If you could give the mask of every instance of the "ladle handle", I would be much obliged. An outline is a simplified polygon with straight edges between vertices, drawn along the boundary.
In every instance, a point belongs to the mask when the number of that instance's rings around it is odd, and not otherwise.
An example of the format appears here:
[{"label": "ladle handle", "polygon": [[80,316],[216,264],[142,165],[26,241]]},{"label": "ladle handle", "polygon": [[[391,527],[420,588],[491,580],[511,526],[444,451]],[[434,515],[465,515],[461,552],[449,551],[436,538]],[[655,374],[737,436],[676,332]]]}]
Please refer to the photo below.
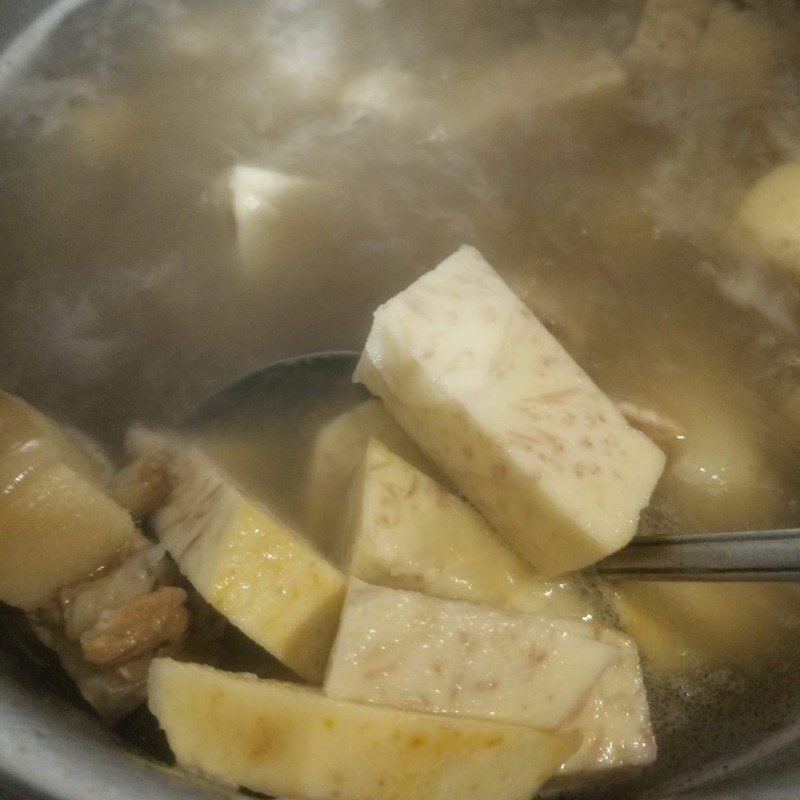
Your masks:
[{"label": "ladle handle", "polygon": [[606,577],[622,577],[639,580],[674,581],[800,581],[800,528],[768,531],[751,531],[731,533],[651,536],[634,539],[628,546],[595,565],[599,573]]}]

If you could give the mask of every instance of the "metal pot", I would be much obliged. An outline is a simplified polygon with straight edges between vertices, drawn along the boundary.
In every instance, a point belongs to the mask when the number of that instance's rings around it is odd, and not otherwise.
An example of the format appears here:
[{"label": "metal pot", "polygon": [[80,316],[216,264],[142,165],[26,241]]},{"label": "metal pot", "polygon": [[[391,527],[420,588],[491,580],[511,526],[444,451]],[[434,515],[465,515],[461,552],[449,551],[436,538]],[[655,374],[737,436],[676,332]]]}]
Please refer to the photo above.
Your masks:
[{"label": "metal pot", "polygon": [[[50,668],[19,634],[19,619],[8,613],[0,625],[0,799],[47,798],[54,800],[85,800],[92,795],[107,800],[138,800],[144,796],[176,800],[240,796],[165,767],[121,744],[120,740],[85,709],[69,686],[54,677]],[[745,756],[726,763],[710,764],[704,774],[694,776],[690,787],[677,775],[672,783],[651,796],[663,799],[680,797],[716,800],[795,800],[800,794],[800,722],[777,733]],[[278,354],[286,355],[286,342],[275,342],[267,353],[262,349],[222,363],[194,363],[190,388],[177,406],[163,407],[133,393],[131,403],[124,410],[97,421],[87,417],[72,420],[85,425],[108,444],[114,447],[122,419],[144,418],[166,423],[213,389]],[[0,48],[21,60],[18,35],[32,25],[36,35],[44,37],[80,4],[74,0],[52,3],[47,0],[8,0],[0,5]],[[32,399],[41,400],[46,408],[65,411],[76,397],[106,392],[119,399],[120,389],[98,381],[61,391],[42,385],[30,386]],[[16,374],[10,365],[2,365],[0,381]],[[304,343],[291,345],[299,350],[312,349]]]}]

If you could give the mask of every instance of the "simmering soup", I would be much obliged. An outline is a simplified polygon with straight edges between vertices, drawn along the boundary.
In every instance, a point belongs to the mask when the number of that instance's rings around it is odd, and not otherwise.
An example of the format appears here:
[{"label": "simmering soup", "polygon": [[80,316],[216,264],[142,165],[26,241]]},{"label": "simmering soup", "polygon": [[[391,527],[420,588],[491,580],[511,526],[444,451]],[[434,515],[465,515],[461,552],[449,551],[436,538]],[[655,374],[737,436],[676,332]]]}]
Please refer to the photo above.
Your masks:
[{"label": "simmering soup", "polygon": [[[797,493],[800,471],[800,9],[795,2],[612,0],[601,2],[390,2],[98,0],[54,5],[50,28],[37,27],[15,42],[0,63],[0,259],[3,276],[0,377],[3,387],[96,441],[118,462],[131,424],[177,429],[204,400],[232,381],[282,357],[308,352],[363,349],[374,311],[464,244],[474,246],[633,426],[663,450],[667,464],[639,524],[639,535],[792,527],[800,522]],[[576,796],[624,797],[686,784],[748,758],[800,715],[800,592],[792,585],[605,583],[590,569],[563,579],[584,603],[579,616],[628,633],[638,645],[658,755],[653,764],[566,786]],[[309,494],[321,432],[367,398],[341,379],[310,396],[300,387],[280,409],[245,394],[191,430],[242,488],[335,560],[341,497],[351,472],[330,483],[322,523],[310,523]],[[164,653],[194,625],[181,615],[213,620],[214,636],[194,644],[192,660],[286,678],[290,673],[204,606],[170,563],[158,601],[166,621],[156,645]],[[97,504],[106,557],[140,535],[104,501],[107,482],[67,444],[53,450]],[[154,723],[137,699],[114,724],[130,744],[162,755]],[[23,413],[0,402],[0,443]],[[28,585],[23,600],[5,600],[30,612],[49,601]],[[56,435],[24,415],[37,441]],[[381,440],[416,468],[415,453]],[[151,483],[153,505],[133,516],[146,517],[163,499]],[[83,580],[99,564],[75,560]],[[438,465],[421,471],[446,484]],[[127,497],[118,478],[115,498]]]}]

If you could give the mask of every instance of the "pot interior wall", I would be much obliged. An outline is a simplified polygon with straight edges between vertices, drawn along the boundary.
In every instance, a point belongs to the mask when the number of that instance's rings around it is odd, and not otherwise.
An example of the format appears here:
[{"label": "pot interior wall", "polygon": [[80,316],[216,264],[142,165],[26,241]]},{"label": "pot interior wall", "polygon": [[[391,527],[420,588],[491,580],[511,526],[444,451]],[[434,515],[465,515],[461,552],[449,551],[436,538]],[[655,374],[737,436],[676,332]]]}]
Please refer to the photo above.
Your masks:
[{"label": "pot interior wall", "polygon": [[[360,348],[375,307],[464,242],[477,246],[613,398],[723,411],[739,416],[769,472],[751,501],[721,508],[711,520],[662,489],[647,525],[654,529],[796,524],[800,458],[778,402],[800,365],[800,295],[791,280],[728,248],[724,234],[743,192],[765,170],[800,153],[800,97],[797,93],[800,10],[792,1],[729,7],[724,38],[698,51],[706,61],[640,67],[629,51],[643,6],[636,1],[508,3],[500,9],[476,1],[314,3],[310,0],[86,2],[6,4],[0,11],[0,34],[10,46],[0,70],[0,264],[4,284],[0,322],[0,384],[95,437],[114,452],[132,421],[172,426],[223,385],[273,360],[308,351]],[[756,675],[727,667],[686,680],[650,674],[663,756],[645,780],[609,790],[614,797],[656,796],[745,769],[753,778],[735,781],[741,797],[795,797],[800,780],[787,766],[800,706],[800,659],[792,652],[766,654]],[[21,645],[11,613],[1,635],[0,769],[56,797],[85,797],[88,780],[118,784],[120,798],[159,793],[162,770],[117,750],[117,740],[92,722],[40,652]],[[238,249],[227,181],[234,164],[255,165],[302,178],[304,188],[281,208],[267,250],[249,264]],[[148,726],[135,719],[115,734],[129,749],[159,750]],[[164,776],[176,798],[203,791]],[[569,77],[576,60],[584,64],[580,81]],[[749,36],[742,54],[730,43]]]}]

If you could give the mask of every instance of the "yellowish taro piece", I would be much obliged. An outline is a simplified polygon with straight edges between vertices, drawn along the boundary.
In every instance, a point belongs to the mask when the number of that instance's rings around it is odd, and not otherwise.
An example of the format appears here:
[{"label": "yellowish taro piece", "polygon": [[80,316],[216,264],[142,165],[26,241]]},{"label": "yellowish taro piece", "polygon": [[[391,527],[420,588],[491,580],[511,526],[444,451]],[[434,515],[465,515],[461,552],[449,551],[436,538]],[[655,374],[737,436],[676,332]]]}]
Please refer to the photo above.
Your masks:
[{"label": "yellowish taro piece", "polygon": [[348,486],[371,437],[379,440],[423,471],[432,470],[430,462],[389,415],[380,400],[370,399],[353,408],[338,415],[320,429],[314,441],[307,492],[307,527],[315,539],[333,547]]},{"label": "yellowish taro piece", "polygon": [[283,205],[293,197],[307,189],[313,182],[300,176],[287,174],[265,168],[238,164],[230,171],[229,184],[233,213],[236,225],[237,246],[240,264],[247,274],[256,274],[275,261],[275,240],[279,238],[276,226],[280,223]]},{"label": "yellowish taro piece", "polygon": [[416,591],[446,599],[461,600],[538,614],[570,633],[591,637],[620,649],[620,656],[605,671],[579,707],[562,725],[562,730],[578,731],[583,739],[580,748],[562,768],[560,783],[580,781],[587,773],[646,765],[655,759],[656,748],[636,645],[627,635],[580,619],[591,615],[590,604],[572,584],[543,579],[500,543],[480,516],[464,503],[373,439],[351,487],[349,519],[350,555],[346,563],[351,575],[370,583]]},{"label": "yellowish taro piece", "polygon": [[580,618],[590,613],[588,603],[572,581],[544,579],[503,543],[474,509],[375,439],[371,439],[352,482],[341,532],[345,554],[343,561],[345,571],[367,582],[394,588],[413,590],[445,599],[470,601],[523,612],[545,611],[555,617]]},{"label": "yellowish taro piece", "polygon": [[37,468],[60,462],[90,483],[100,485],[104,482],[107,466],[82,439],[74,437],[55,422],[18,396],[0,390],[0,489],[5,489]]},{"label": "yellowish taro piece", "polygon": [[687,435],[673,453],[662,482],[662,488],[680,514],[691,521],[693,528],[709,531],[770,528],[779,513],[780,483],[774,464],[764,450],[757,431],[749,419],[732,405],[728,408],[710,411],[705,417],[698,413],[688,417],[685,428]]},{"label": "yellowish taro piece", "polygon": [[583,568],[622,547],[634,536],[641,510],[646,506],[665,464],[664,454],[645,436],[628,425],[617,408],[505,284],[474,248],[464,247],[378,309],[355,378],[381,399],[401,426],[522,556],[543,573],[552,574]]},{"label": "yellowish taro piece", "polygon": [[86,578],[97,569],[121,559],[139,543],[139,536],[130,516],[99,489],[61,462],[35,470],[4,490],[0,496],[0,601],[31,611],[41,605],[59,588]]},{"label": "yellowish taro piece", "polygon": [[248,675],[227,673],[208,667],[161,659],[154,662],[150,671],[149,702],[180,765],[231,784],[268,794],[334,800],[528,800],[577,746],[576,736],[552,734],[521,726],[414,713],[332,700],[312,689]]},{"label": "yellowish taro piece", "polygon": [[794,161],[778,167],[768,173],[757,182],[745,197],[737,213],[733,228],[745,244],[751,247],[773,264],[783,268],[796,275],[800,273],[800,161]]},{"label": "yellowish taro piece", "polygon": [[561,732],[575,731],[581,735],[581,746],[563,765],[556,780],[563,786],[578,784],[594,773],[611,770],[630,769],[647,765],[656,759],[657,749],[636,645],[632,639],[620,632],[596,624],[558,620],[553,623],[564,631],[591,637],[620,651],[617,660],[605,670],[580,707],[560,728]]},{"label": "yellowish taro piece", "polygon": [[504,612],[491,607],[430,597],[414,592],[377,587],[354,579],[350,585],[323,690],[329,697],[391,706],[416,711],[455,714],[527,725],[553,731],[581,706],[588,692],[608,666],[616,662],[620,654],[616,647],[565,630],[537,615]]},{"label": "yellowish taro piece", "polygon": [[0,391],[0,601],[29,610],[41,605],[59,588],[83,579],[99,568],[120,559],[137,546],[139,535],[130,516],[107,496],[101,487],[103,466],[53,421],[16,396]]},{"label": "yellowish taro piece", "polygon": [[642,766],[655,760],[656,748],[636,645],[630,637],[592,622],[579,621],[591,614],[590,604],[572,584],[543,579],[498,541],[483,519],[467,505],[373,439],[354,479],[350,494],[347,530],[350,538],[350,554],[346,562],[351,575],[373,584],[417,591],[434,596],[541,614],[555,625],[571,633],[595,638],[620,650],[619,658],[605,670],[580,706],[563,724],[561,729],[580,732],[583,741],[579,749],[561,769],[559,784],[579,782],[589,773]]},{"label": "yellowish taro piece", "polygon": [[672,530],[727,531],[779,527],[783,490],[778,467],[765,446],[764,425],[764,409],[738,380],[721,376],[704,364],[686,367],[687,380],[654,389],[654,396],[635,407],[626,402],[619,405],[630,422],[657,441],[670,456],[659,486],[660,506],[667,500],[669,507],[680,519]]},{"label": "yellowish taro piece", "polygon": [[178,442],[167,444],[157,437],[138,435],[145,448],[129,447],[136,456],[163,460],[173,489],[166,503],[150,518],[154,529],[193,586],[215,608],[243,632],[308,681],[321,682],[345,593],[345,578],[300,535],[273,515],[269,510],[250,499],[200,449]]}]

